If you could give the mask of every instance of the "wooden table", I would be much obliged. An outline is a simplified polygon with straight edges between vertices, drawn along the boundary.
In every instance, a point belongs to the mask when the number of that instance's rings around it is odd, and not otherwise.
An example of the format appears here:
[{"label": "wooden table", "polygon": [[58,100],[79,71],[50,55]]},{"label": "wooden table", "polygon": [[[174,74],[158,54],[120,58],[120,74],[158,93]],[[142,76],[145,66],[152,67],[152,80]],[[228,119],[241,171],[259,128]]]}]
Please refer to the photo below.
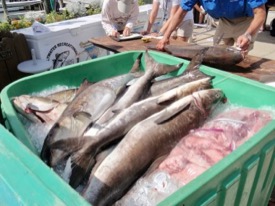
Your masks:
[{"label": "wooden table", "polygon": [[[226,65],[217,67],[216,65],[207,65],[223,70],[228,71],[235,74],[265,83],[266,82],[270,82],[275,81],[275,60],[272,60],[264,58],[247,55],[243,61],[238,64],[231,66]],[[89,39],[90,42],[99,47],[116,53],[135,50],[146,50],[148,45],[156,45],[158,41],[157,39],[151,39],[150,43],[145,43],[140,39],[128,41],[124,41],[118,42],[109,37],[105,36],[104,37],[94,38]],[[172,46],[173,44],[180,45],[188,45],[188,43],[180,42],[182,41],[171,40],[170,43]]]}]

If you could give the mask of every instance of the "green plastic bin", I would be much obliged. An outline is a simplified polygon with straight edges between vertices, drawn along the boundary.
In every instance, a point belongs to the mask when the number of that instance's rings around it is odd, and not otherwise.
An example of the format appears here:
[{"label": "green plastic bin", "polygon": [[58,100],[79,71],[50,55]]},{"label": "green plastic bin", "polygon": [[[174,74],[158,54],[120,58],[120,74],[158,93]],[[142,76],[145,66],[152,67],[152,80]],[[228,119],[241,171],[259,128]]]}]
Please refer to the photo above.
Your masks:
[{"label": "green plastic bin", "polygon": [[[171,205],[178,205],[191,206],[204,205],[215,206],[230,205],[243,206],[248,205],[263,206],[267,205],[270,195],[275,183],[275,121],[273,120],[268,125],[233,152],[187,185],[183,187],[159,204],[164,206]],[[71,202],[66,199],[66,205],[82,205],[78,203],[85,200],[79,196],[72,189],[37,157],[37,152],[31,141],[29,136],[18,116],[11,102],[11,98],[15,96],[37,92],[59,85],[79,86],[85,77],[91,81],[98,81],[116,75],[122,74],[129,71],[138,55],[144,51],[132,51],[112,55],[95,59],[27,77],[10,84],[3,89],[1,93],[1,108],[5,121],[5,125],[23,144],[29,148],[32,152],[25,156],[17,155],[18,159],[16,161],[24,165],[25,169],[32,172],[30,175],[37,178],[31,179],[29,185],[39,179],[47,178],[47,182],[41,181],[41,188],[47,188],[47,192],[57,195],[64,202],[63,196],[73,199]],[[226,72],[205,66],[201,66],[200,70],[210,75],[215,76],[213,83],[214,87],[222,89],[230,102],[242,106],[256,108],[262,107],[263,105],[275,108],[275,88],[270,87],[258,82]],[[174,64],[184,62],[183,67],[177,72],[171,74],[176,75],[186,68],[189,62],[185,60],[162,53],[150,50],[150,54],[158,61],[163,63]],[[1,181],[7,184],[12,180],[13,173],[8,173],[3,175]],[[10,185],[11,190],[16,191],[22,189],[22,185],[18,182]],[[11,145],[18,152],[25,149],[22,144]],[[41,201],[43,197],[37,196],[37,202],[41,205],[48,205],[47,202]],[[26,188],[26,198],[32,195],[28,193]],[[24,178],[24,174],[20,174],[18,178]],[[142,60],[142,66],[144,69],[144,57]],[[53,184],[56,187],[49,187]]]},{"label": "green plastic bin", "polygon": [[89,204],[77,193],[61,179],[57,176],[53,170],[46,166],[43,162],[18,140],[5,128],[0,123],[0,206],[18,206],[45,205],[52,206],[56,205],[60,206],[75,205],[88,206]]}]

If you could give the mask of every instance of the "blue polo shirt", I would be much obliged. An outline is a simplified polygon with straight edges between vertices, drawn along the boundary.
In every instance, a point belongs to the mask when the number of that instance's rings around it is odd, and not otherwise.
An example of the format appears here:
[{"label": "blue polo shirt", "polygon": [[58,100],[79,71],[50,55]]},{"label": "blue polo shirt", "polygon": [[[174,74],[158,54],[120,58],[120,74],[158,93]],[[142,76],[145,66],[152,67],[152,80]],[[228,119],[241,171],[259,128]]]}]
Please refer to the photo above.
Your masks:
[{"label": "blue polo shirt", "polygon": [[266,3],[268,1],[266,0],[181,0],[181,4],[180,4],[182,9],[188,11],[192,9],[196,3],[200,2],[200,3],[208,14],[212,17],[217,19],[222,17],[225,18],[232,19],[240,17],[251,16],[253,16],[253,9],[262,5]]}]

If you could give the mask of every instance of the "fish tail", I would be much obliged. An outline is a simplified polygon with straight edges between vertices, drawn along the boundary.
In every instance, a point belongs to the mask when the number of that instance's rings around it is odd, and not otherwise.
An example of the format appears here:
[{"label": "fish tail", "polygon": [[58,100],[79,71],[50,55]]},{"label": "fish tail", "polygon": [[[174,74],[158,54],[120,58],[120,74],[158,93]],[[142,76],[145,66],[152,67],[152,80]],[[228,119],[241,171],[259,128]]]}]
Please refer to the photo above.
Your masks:
[{"label": "fish tail", "polygon": [[73,153],[79,150],[85,143],[89,137],[70,137],[70,138],[59,140],[51,144],[50,147],[52,149],[56,149],[64,151],[68,153],[69,154]]},{"label": "fish tail", "polygon": [[140,53],[135,61],[133,66],[132,67],[130,71],[131,73],[138,72],[140,69],[141,57],[142,59],[143,53]]},{"label": "fish tail", "polygon": [[175,71],[179,69],[183,66],[184,63],[183,62],[175,65],[164,64],[156,61],[154,59],[149,53],[147,49],[145,52],[145,56],[146,72],[149,73],[153,72],[153,76],[155,77],[166,74],[170,72]]},{"label": "fish tail", "polygon": [[205,56],[206,52],[209,48],[207,47],[202,49],[192,58],[192,59],[188,65],[188,66],[185,71],[184,73],[187,73],[191,71],[199,69],[199,68],[202,63]]},{"label": "fish tail", "polygon": [[86,136],[84,137],[71,137],[67,139],[63,139],[56,141],[49,145],[49,147],[51,150],[51,154],[49,162],[50,167],[51,166],[53,166],[57,165],[60,160],[69,156],[73,154],[79,150],[85,145],[87,141],[90,137]]},{"label": "fish tail", "polygon": [[42,148],[40,155],[41,159],[48,165],[50,164],[51,155],[51,151],[49,145],[48,146],[47,141],[45,141]]},{"label": "fish tail", "polygon": [[69,184],[74,188],[78,187],[82,182],[90,173],[95,163],[95,161],[94,154],[93,156],[90,152],[84,151],[86,152],[79,151],[77,152],[71,156],[72,170],[72,172],[70,178]]}]

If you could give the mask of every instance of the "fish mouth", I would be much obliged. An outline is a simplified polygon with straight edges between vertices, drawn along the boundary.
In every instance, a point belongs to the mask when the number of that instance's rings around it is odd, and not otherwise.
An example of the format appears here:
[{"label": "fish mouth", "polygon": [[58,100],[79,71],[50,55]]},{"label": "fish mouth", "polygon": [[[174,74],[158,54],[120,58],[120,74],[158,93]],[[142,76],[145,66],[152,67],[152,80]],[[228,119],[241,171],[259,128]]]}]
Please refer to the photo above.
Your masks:
[{"label": "fish mouth", "polygon": [[225,104],[227,102],[227,98],[224,93],[221,92],[221,96],[218,98],[216,100],[212,106],[210,110],[210,114],[211,113],[221,104]]},{"label": "fish mouth", "polygon": [[228,47],[227,50],[233,52],[237,54],[240,54],[242,58],[242,59],[246,59],[245,58],[247,52],[242,50],[241,48],[237,46],[238,47],[232,46],[230,47]]}]

